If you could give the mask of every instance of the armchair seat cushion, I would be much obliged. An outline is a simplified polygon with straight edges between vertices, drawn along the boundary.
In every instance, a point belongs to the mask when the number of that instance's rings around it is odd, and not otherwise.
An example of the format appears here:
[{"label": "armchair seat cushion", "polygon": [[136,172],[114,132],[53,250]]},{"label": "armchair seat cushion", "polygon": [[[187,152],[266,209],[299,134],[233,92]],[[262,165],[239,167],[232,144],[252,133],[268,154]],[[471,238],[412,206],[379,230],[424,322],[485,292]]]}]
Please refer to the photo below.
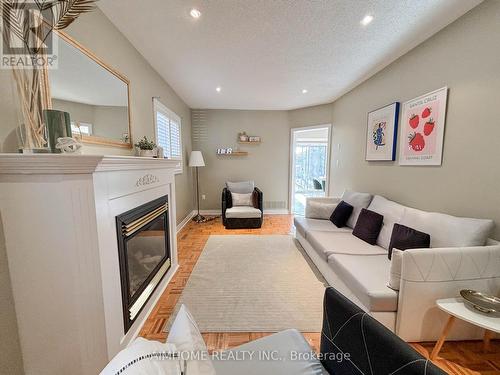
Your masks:
[{"label": "armchair seat cushion", "polygon": [[262,211],[256,208],[248,206],[237,206],[229,208],[225,211],[226,218],[230,219],[231,218],[260,218],[262,215]]}]

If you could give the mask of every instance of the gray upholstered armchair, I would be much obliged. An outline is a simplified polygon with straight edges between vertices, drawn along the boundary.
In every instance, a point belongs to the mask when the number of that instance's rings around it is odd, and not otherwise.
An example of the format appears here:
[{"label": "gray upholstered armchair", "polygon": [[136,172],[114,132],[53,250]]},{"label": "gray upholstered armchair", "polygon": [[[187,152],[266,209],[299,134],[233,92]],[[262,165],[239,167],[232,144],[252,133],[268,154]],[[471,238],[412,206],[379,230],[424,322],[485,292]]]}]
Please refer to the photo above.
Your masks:
[{"label": "gray upholstered armchair", "polygon": [[[239,183],[227,182],[222,192],[222,215],[223,225],[228,229],[255,228],[260,228],[263,221],[263,193],[254,185],[253,180]],[[236,199],[233,203],[233,197]]]}]

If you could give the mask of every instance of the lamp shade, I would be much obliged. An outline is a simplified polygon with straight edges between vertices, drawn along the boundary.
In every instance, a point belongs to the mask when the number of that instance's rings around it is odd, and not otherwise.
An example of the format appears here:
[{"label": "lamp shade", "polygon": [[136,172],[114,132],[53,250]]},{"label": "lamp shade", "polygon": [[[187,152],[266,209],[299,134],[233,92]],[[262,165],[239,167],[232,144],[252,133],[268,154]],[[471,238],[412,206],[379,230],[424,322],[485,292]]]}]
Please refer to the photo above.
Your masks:
[{"label": "lamp shade", "polygon": [[189,166],[192,167],[201,167],[205,166],[205,163],[201,151],[191,151],[191,152],[189,160]]}]

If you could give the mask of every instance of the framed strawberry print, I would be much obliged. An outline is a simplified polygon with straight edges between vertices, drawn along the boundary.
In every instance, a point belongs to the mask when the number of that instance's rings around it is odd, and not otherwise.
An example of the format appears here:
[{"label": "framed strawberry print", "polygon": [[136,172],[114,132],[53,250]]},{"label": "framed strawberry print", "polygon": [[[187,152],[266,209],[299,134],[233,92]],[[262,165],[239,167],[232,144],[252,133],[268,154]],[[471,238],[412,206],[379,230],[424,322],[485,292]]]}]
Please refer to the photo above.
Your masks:
[{"label": "framed strawberry print", "polygon": [[445,121],[447,98],[447,86],[406,102],[402,106],[400,145],[400,152],[399,165],[416,165],[420,166],[431,165],[441,165],[442,159]]},{"label": "framed strawberry print", "polygon": [[365,159],[368,161],[394,161],[396,156],[396,142],[398,126],[399,111],[400,103],[396,102],[368,113],[367,126],[366,151],[366,155]]}]

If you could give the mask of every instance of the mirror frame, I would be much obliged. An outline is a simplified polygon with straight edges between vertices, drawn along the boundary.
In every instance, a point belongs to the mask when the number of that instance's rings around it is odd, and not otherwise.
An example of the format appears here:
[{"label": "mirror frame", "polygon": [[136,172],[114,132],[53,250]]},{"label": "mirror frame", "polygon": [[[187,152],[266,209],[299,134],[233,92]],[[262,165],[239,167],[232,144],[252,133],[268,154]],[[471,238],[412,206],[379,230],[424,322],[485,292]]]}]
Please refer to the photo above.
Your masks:
[{"label": "mirror frame", "polygon": [[[113,139],[95,136],[86,136],[82,135],[81,139],[83,143],[99,145],[110,146],[133,149],[131,126],[130,91],[130,82],[128,78],[110,66],[88,49],[64,32],[55,30],[53,31],[60,38],[74,47],[112,74],[122,81],[127,85],[128,125],[129,142],[118,141]],[[42,100],[47,109],[52,109],[52,97],[50,91],[50,86],[49,77],[50,71],[47,69],[43,69],[42,80],[41,84]]]}]

